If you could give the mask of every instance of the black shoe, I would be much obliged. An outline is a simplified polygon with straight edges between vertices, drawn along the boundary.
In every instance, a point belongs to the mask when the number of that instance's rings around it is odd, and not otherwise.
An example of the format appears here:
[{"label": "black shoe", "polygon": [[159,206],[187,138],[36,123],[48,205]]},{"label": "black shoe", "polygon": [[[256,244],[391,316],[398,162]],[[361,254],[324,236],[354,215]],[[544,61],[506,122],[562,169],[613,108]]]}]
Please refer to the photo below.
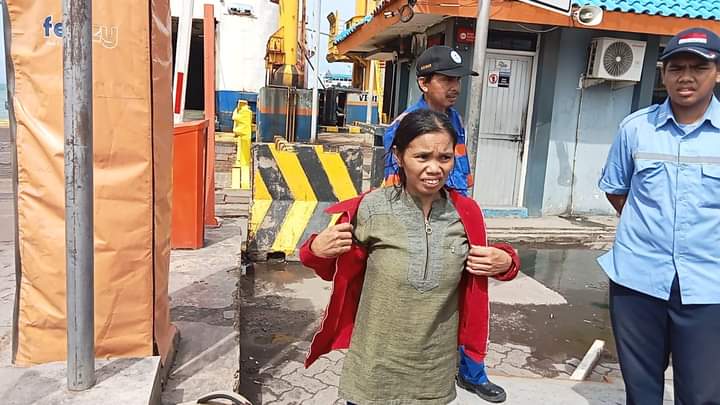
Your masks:
[{"label": "black shoe", "polygon": [[468,391],[477,395],[484,400],[493,403],[500,403],[506,401],[506,393],[503,388],[489,381],[489,380],[481,384],[475,384],[467,381],[459,374],[456,379],[458,386]]}]

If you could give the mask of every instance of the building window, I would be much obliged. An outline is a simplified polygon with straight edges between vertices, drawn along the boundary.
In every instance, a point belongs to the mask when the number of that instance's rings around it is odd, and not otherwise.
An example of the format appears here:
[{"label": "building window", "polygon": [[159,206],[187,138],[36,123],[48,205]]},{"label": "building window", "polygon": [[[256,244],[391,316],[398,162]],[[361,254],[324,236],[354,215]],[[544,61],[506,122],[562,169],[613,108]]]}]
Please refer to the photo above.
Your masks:
[{"label": "building window", "polygon": [[537,40],[537,35],[538,34],[514,31],[510,31],[490,30],[488,34],[488,43],[487,47],[491,49],[499,49],[534,52],[536,50]]}]

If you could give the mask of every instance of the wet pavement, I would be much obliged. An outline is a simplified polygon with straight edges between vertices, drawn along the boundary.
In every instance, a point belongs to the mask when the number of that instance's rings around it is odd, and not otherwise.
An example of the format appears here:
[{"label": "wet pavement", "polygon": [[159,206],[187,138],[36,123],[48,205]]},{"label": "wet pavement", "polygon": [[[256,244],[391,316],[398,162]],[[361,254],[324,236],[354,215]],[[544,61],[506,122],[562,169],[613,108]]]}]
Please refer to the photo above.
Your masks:
[{"label": "wet pavement", "polygon": [[[579,248],[564,248],[519,246],[524,276],[511,283],[493,283],[491,287],[492,316],[491,321],[491,342],[486,362],[490,375],[568,379],[594,339],[605,339],[606,351],[589,380],[600,382],[618,382],[620,378],[608,312],[607,279],[595,261],[602,251]],[[302,366],[307,349],[329,298],[331,285],[314,276],[313,272],[297,264],[259,263],[248,269],[246,276],[241,279],[241,369],[240,392],[256,404],[280,404],[299,403],[318,404],[343,403],[337,399],[337,386],[344,356],[342,352],[335,352],[322,358],[307,371]]]},{"label": "wet pavement", "polygon": [[180,338],[175,359],[161,398],[163,404],[169,405],[193,401],[210,392],[220,390],[235,390],[239,362],[238,325],[238,285],[241,278],[241,270],[238,265],[238,248],[241,244],[243,223],[240,219],[225,219],[221,228],[206,229],[204,248],[196,250],[173,250],[171,254],[171,269],[169,283],[171,321],[179,330]]},{"label": "wet pavement", "polygon": [[499,345],[511,344],[530,347],[531,351],[528,361],[531,370],[545,377],[555,377],[564,374],[553,365],[561,363],[573,365],[582,357],[596,338],[606,341],[606,351],[600,363],[609,363],[613,369],[617,360],[608,309],[608,279],[595,260],[603,251],[583,249],[561,249],[520,247],[519,251],[522,262],[522,272],[559,294],[568,302],[563,305],[521,305],[492,303],[491,341]]},{"label": "wet pavement", "polygon": [[298,364],[304,362],[305,352],[314,333],[325,304],[329,299],[331,285],[316,277],[312,271],[298,264],[268,263],[257,263],[247,269],[246,275],[241,279],[240,321],[243,326],[240,331],[241,351],[241,363],[240,392],[255,404],[266,404],[270,398],[277,399],[271,392],[277,392],[278,396],[290,390],[290,386],[272,389],[274,376],[269,370],[287,363]]}]

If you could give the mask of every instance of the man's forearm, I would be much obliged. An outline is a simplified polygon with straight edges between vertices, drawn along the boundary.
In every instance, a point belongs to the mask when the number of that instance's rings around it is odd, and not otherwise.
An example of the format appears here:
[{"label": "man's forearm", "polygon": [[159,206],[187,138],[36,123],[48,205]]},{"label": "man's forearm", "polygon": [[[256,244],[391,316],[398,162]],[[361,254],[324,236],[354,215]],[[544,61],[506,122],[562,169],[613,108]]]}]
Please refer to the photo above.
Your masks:
[{"label": "man's forearm", "polygon": [[606,194],[607,197],[609,201],[619,215],[621,214],[628,196],[626,195]]}]

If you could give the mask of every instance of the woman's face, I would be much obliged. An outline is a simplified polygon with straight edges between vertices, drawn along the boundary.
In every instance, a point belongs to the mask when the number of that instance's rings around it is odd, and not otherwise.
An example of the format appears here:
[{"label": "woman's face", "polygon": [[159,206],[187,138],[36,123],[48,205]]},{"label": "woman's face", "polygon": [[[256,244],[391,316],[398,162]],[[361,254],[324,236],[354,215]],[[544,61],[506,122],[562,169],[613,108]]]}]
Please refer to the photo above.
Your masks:
[{"label": "woman's face", "polygon": [[406,191],[410,194],[419,198],[428,197],[435,197],[443,187],[454,165],[454,148],[451,136],[445,132],[431,132],[414,138],[402,154],[395,150],[395,155],[406,176]]}]

